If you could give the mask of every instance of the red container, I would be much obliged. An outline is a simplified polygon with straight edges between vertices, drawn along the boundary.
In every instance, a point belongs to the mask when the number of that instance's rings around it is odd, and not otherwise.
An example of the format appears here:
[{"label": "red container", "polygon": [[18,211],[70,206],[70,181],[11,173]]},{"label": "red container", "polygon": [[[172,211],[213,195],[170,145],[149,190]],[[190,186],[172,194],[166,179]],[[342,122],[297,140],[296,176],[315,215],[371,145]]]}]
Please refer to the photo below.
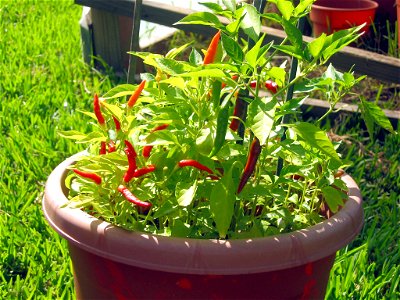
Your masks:
[{"label": "red container", "polygon": [[317,225],[291,233],[263,238],[232,240],[205,240],[167,237],[127,231],[95,218],[78,209],[63,207],[67,200],[64,182],[67,167],[74,162],[73,156],[58,166],[48,178],[43,201],[43,211],[50,225],[68,242],[74,269],[75,288],[78,299],[323,299],[336,251],[349,243],[359,232],[363,223],[363,216],[360,192],[354,181],[347,174],[343,178],[349,188],[349,199],[341,210],[332,217]]},{"label": "red container", "polygon": [[327,34],[344,29],[346,29],[366,23],[363,31],[367,31],[370,26],[373,22],[375,17],[375,13],[378,6],[378,3],[368,0],[317,0],[312,6],[310,14],[310,18],[313,25],[313,33],[317,38],[323,32]]}]

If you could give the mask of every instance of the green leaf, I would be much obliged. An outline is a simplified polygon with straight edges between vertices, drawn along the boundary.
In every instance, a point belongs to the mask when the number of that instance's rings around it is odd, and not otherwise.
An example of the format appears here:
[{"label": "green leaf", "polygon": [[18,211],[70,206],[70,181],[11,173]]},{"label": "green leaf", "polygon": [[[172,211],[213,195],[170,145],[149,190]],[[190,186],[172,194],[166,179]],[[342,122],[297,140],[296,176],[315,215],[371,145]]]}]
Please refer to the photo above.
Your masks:
[{"label": "green leaf", "polygon": [[332,64],[329,64],[328,68],[327,69],[324,73],[322,77],[322,78],[327,79],[332,79],[332,83],[335,81],[340,80],[338,81],[343,81],[343,73],[340,72],[335,69]]},{"label": "green leaf", "polygon": [[312,5],[315,0],[300,0],[300,2],[296,7],[294,10],[294,14],[295,16],[299,16],[303,14],[303,13],[307,13],[308,11],[307,9]]},{"label": "green leaf", "polygon": [[277,7],[285,20],[289,20],[291,17],[294,10],[294,7],[292,2],[291,1],[283,0],[278,0],[277,3]]},{"label": "green leaf", "polygon": [[227,9],[234,13],[236,9],[236,1],[234,0],[222,0],[223,4],[225,5]]},{"label": "green leaf", "polygon": [[326,35],[325,33],[322,33],[319,37],[310,42],[307,47],[310,54],[315,58],[319,58],[320,55],[325,43]]},{"label": "green leaf", "polygon": [[237,42],[225,34],[223,33],[221,36],[223,47],[227,53],[232,59],[233,61],[237,63],[241,63],[243,62],[244,54],[241,48]]},{"label": "green leaf", "polygon": [[284,19],[283,20],[282,24],[286,33],[288,38],[292,44],[293,45],[298,49],[300,50],[302,49],[303,39],[301,31],[295,26],[290,22]]},{"label": "green leaf", "polygon": [[91,143],[95,142],[106,141],[107,138],[102,134],[104,133],[93,131],[95,132],[91,132],[88,134],[83,138],[78,140],[77,143]]},{"label": "green leaf", "polygon": [[69,139],[78,140],[78,141],[84,139],[86,136],[86,134],[80,132],[75,130],[72,130],[68,131],[59,131],[58,133],[61,137]]},{"label": "green leaf", "polygon": [[210,210],[213,216],[220,238],[225,238],[228,230],[230,226],[234,212],[234,203],[236,199],[234,186],[234,181],[232,177],[232,170],[235,166],[234,164],[231,169],[218,181],[212,189],[210,197]]},{"label": "green leaf", "polygon": [[154,214],[153,217],[155,219],[168,215],[178,210],[179,208],[175,203],[175,205],[171,202],[169,201],[167,201],[161,205]]},{"label": "green leaf", "polygon": [[395,132],[391,123],[387,116],[385,114],[379,106],[372,102],[370,102],[366,100],[362,97],[360,97],[361,102],[360,103],[360,108],[363,116],[370,136],[374,136],[374,126],[372,125],[376,124],[387,130],[392,133],[396,133]]},{"label": "green leaf", "polygon": [[193,42],[191,42],[186,44],[185,44],[177,48],[174,48],[169,51],[166,55],[166,58],[173,59],[178,55],[187,49]]},{"label": "green leaf", "polygon": [[248,126],[259,140],[261,145],[264,145],[274,125],[275,109],[275,102],[273,101],[267,102],[267,98],[259,99],[261,98],[255,98],[250,104],[248,108],[248,118],[246,122]]},{"label": "green leaf", "polygon": [[280,23],[282,22],[282,18],[279,14],[275,13],[267,13],[260,15],[265,18],[275,22]]},{"label": "green leaf", "polygon": [[103,99],[107,99],[120,97],[128,95],[131,95],[136,88],[136,86],[131,84],[122,84],[115,87],[110,90],[105,94],[102,97]]},{"label": "green leaf", "polygon": [[177,61],[173,59],[163,58],[157,58],[153,60],[156,62],[156,66],[162,70],[164,72],[171,75],[176,75],[191,71],[195,68],[194,67],[185,62],[183,62]]},{"label": "green leaf", "polygon": [[176,195],[177,201],[179,205],[185,207],[189,206],[192,202],[196,193],[197,187],[197,180],[193,185],[181,182],[178,182],[176,186]]},{"label": "green leaf", "polygon": [[245,33],[246,34],[254,41],[256,42],[258,40],[261,30],[261,23],[260,16],[255,7],[251,5],[248,4],[244,4],[244,8],[242,13],[243,19],[241,23],[241,27]]},{"label": "green leaf", "polygon": [[326,61],[333,55],[340,51],[344,47],[356,40],[362,35],[362,33],[358,33],[364,25],[360,25],[360,26],[349,29],[338,31],[330,35],[325,38],[324,50],[322,51],[322,55],[325,61]]},{"label": "green leaf", "polygon": [[160,82],[169,84],[170,85],[174,87],[176,87],[182,90],[185,89],[186,85],[185,80],[183,78],[179,77],[171,77],[161,81]]},{"label": "green leaf", "polygon": [[278,67],[273,67],[267,71],[267,74],[273,78],[276,83],[280,86],[283,86],[285,83],[286,77],[286,73],[285,69]]},{"label": "green leaf", "polygon": [[201,64],[203,60],[203,59],[200,53],[194,48],[192,48],[192,50],[189,56],[189,62],[192,64],[197,66]]},{"label": "green leaf", "polygon": [[300,59],[298,60],[303,60],[303,53],[300,49],[293,45],[274,45],[273,47],[278,50],[291,56]]},{"label": "green leaf", "polygon": [[124,113],[124,112],[120,107],[120,106],[115,105],[107,103],[107,102],[104,101],[100,104],[104,107],[114,116],[119,120],[121,120]]},{"label": "green leaf", "polygon": [[224,10],[219,4],[212,2],[199,2],[200,5],[204,6],[213,11],[216,12],[220,13],[224,11]]},{"label": "green leaf", "polygon": [[339,206],[341,206],[345,203],[343,203],[343,199],[346,198],[346,194],[343,192],[330,186],[326,186],[321,189],[322,192],[325,200],[328,205],[329,209],[335,214],[338,210]]},{"label": "green leaf", "polygon": [[333,145],[327,136],[326,133],[314,125],[310,123],[301,122],[288,127],[297,134],[296,135],[313,148],[319,149],[320,151],[328,156],[341,165],[341,161]]},{"label": "green leaf", "polygon": [[216,28],[222,29],[224,27],[217,16],[212,13],[208,12],[195,12],[185,17],[179,21],[174,24],[174,25],[185,24],[192,24],[201,25],[212,26]]},{"label": "green leaf", "polygon": [[94,202],[96,202],[93,196],[92,195],[80,194],[79,195],[72,197],[66,205],[67,206],[71,208],[82,208],[87,206],[93,203]]},{"label": "green leaf", "polygon": [[253,47],[253,48],[248,51],[245,56],[246,61],[247,61],[252,68],[256,68],[259,57],[261,46],[265,36],[264,34],[257,42]]}]

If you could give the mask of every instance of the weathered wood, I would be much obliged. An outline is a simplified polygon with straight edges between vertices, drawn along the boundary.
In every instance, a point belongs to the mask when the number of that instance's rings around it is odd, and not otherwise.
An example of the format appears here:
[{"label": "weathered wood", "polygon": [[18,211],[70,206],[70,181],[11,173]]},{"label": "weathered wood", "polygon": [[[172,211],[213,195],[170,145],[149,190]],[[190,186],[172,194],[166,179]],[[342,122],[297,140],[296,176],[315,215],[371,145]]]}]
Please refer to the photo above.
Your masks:
[{"label": "weathered wood", "polygon": [[[383,81],[400,83],[400,59],[390,57],[359,49],[352,47],[346,47],[330,60],[336,67],[343,70],[348,70],[352,67],[355,72],[359,74],[364,74]],[[194,11],[189,9],[179,8],[166,4],[147,0],[143,0],[142,9],[142,18],[143,20],[192,32],[210,36],[214,33],[213,29],[205,26],[185,25],[175,25],[173,24]],[[75,3],[95,8],[100,10],[104,10],[117,15],[131,16],[135,0],[114,0],[110,1],[94,0],[75,0]],[[278,44],[285,36],[284,31],[268,27],[263,27],[262,31],[267,33],[266,42],[273,40]],[[311,41],[313,38],[304,36],[304,41]]]},{"label": "weathered wood", "polygon": [[[119,27],[118,16],[114,14],[104,10],[93,8],[92,7],[91,14],[93,24],[94,46],[94,53],[98,56],[102,58],[109,66],[119,69],[122,65],[122,61],[120,44]],[[95,65],[102,66],[101,62],[97,61]]]}]

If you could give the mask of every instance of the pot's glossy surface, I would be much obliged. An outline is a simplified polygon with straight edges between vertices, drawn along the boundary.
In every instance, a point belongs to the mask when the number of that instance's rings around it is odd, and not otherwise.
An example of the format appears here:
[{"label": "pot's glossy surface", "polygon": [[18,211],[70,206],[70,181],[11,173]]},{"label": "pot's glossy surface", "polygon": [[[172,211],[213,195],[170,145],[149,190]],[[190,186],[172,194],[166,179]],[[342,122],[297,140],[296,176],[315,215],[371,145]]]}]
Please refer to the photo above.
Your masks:
[{"label": "pot's glossy surface", "polygon": [[328,220],[309,228],[291,233],[264,238],[222,241],[216,240],[202,240],[166,237],[127,231],[92,217],[79,209],[61,208],[67,201],[64,183],[67,168],[74,160],[74,156],[58,166],[48,178],[43,203],[44,214],[52,227],[62,236],[68,240],[75,273],[75,286],[78,298],[159,299],[241,299],[246,298],[279,299],[323,298],[327,282],[336,251],[349,243],[359,232],[363,223],[363,216],[360,192],[355,182],[347,174],[343,178],[349,188],[350,198],[339,212]]},{"label": "pot's glossy surface", "polygon": [[313,25],[313,34],[317,37],[323,33],[330,34],[339,30],[346,29],[366,23],[363,29],[366,32],[374,20],[376,10],[378,7],[378,2],[367,0],[317,0],[312,6],[310,14],[310,18]]}]

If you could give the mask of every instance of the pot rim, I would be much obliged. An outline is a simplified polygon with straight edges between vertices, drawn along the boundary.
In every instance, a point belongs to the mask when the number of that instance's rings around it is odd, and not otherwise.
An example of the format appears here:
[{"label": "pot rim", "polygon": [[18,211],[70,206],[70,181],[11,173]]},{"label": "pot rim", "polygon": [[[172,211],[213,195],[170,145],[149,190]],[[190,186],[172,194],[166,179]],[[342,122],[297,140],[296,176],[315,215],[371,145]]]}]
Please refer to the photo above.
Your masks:
[{"label": "pot rim", "polygon": [[125,264],[148,269],[177,273],[198,274],[247,274],[274,271],[298,266],[321,259],[334,254],[338,250],[351,242],[360,231],[363,225],[362,201],[360,191],[356,183],[349,175],[345,174],[342,178],[349,188],[349,199],[340,211],[330,218],[320,223],[305,229],[279,235],[260,238],[227,240],[195,239],[162,236],[146,233],[128,231],[93,217],[77,208],[60,207],[67,203],[66,190],[64,183],[67,172],[67,166],[72,165],[81,152],[64,161],[55,168],[47,180],[42,204],[45,217],[54,230],[71,243],[94,254]]},{"label": "pot rim", "polygon": [[[312,9],[316,9],[326,11],[338,11],[342,12],[347,11],[364,11],[368,10],[377,9],[379,5],[377,2],[370,0],[359,0],[353,2],[355,3],[362,3],[366,5],[365,7],[361,7],[353,6],[355,7],[343,6],[341,7],[342,2],[344,5],[353,3],[352,1],[342,0],[337,0],[333,1],[327,0],[321,0],[316,2],[318,3],[316,4],[312,4]],[[337,5],[340,7],[330,6],[332,5]]]}]

